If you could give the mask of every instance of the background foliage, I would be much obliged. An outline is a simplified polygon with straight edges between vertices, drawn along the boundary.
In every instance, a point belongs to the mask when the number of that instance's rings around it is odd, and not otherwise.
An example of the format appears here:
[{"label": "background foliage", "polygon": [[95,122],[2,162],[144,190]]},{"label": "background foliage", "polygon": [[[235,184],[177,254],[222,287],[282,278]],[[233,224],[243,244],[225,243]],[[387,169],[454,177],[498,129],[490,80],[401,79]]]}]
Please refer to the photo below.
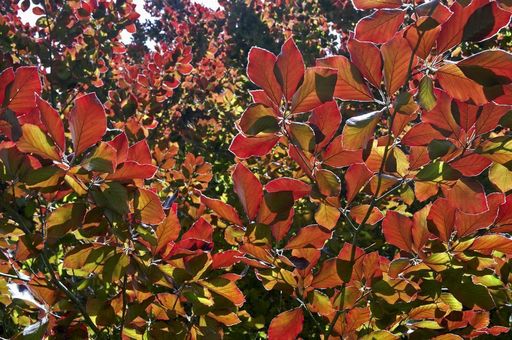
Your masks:
[{"label": "background foliage", "polygon": [[[512,189],[511,146],[512,63],[509,2],[487,0],[432,2],[361,0],[350,2],[331,0],[224,0],[216,11],[186,0],[147,0],[145,8],[154,18],[142,23],[132,1],[89,0],[10,0],[0,3],[0,235],[0,335],[7,338],[246,338],[349,338],[394,339],[399,337],[453,339],[510,336],[512,198],[506,195]],[[34,26],[21,23],[20,12],[31,11],[39,18]],[[122,31],[132,33],[132,43],[121,40]]]}]

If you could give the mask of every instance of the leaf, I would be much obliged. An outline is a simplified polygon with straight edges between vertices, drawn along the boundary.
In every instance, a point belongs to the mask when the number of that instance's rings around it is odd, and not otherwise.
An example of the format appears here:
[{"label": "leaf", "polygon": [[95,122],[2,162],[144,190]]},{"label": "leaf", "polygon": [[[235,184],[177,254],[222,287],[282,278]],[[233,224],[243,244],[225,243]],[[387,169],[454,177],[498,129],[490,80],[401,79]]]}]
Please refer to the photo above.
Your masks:
[{"label": "leaf", "polygon": [[146,140],[142,140],[129,147],[127,152],[126,161],[134,161],[140,164],[152,164],[152,159],[151,152],[148,145]]},{"label": "leaf", "polygon": [[290,239],[284,248],[287,249],[294,249],[309,248],[322,249],[327,241],[331,238],[332,232],[318,225],[310,225],[299,229],[298,233]]},{"label": "leaf", "polygon": [[14,80],[10,85],[7,94],[7,99],[3,100],[7,107],[18,115],[24,114],[29,112],[36,107],[35,96],[41,94],[41,84],[37,70],[37,67],[33,66],[23,66],[16,68]]},{"label": "leaf", "polygon": [[94,93],[90,93],[75,99],[73,108],[69,115],[69,122],[75,155],[78,156],[89,147],[101,140],[106,130],[106,114],[103,106]]},{"label": "leaf", "polygon": [[384,218],[384,216],[377,207],[373,207],[366,222],[364,219],[368,212],[370,206],[367,204],[363,204],[355,206],[350,209],[350,217],[358,224],[365,222],[365,224],[370,225],[374,225]]},{"label": "leaf", "polygon": [[402,250],[413,253],[413,242],[412,233],[413,223],[411,219],[395,211],[388,211],[382,223],[382,228],[384,236],[386,241]]},{"label": "leaf", "polygon": [[383,111],[374,111],[361,115],[352,117],[347,120],[342,135],[342,139],[343,147],[348,150],[357,150],[365,147],[370,139],[374,136],[375,129]]},{"label": "leaf", "polygon": [[262,185],[253,173],[245,167],[242,163],[238,163],[236,166],[232,176],[234,185],[234,190],[238,196],[247,215],[250,220],[254,220],[257,216],[259,207],[263,197],[263,192]]},{"label": "leaf", "polygon": [[429,17],[420,17],[417,21],[415,25],[412,25],[406,28],[404,32],[404,37],[408,42],[411,48],[415,53],[415,55],[424,60],[427,59],[436,43],[436,39],[439,34],[441,27],[437,25],[437,23]]},{"label": "leaf", "polygon": [[483,187],[481,183],[471,179],[459,179],[451,189],[446,193],[446,197],[450,205],[465,213],[474,214],[485,212],[489,209],[486,196]]},{"label": "leaf", "polygon": [[362,10],[369,10],[385,8],[400,8],[402,4],[401,0],[352,0],[353,5],[355,9]]},{"label": "leaf", "polygon": [[274,69],[274,73],[283,91],[285,97],[287,101],[290,101],[292,97],[298,88],[304,76],[304,70],[305,68],[303,59],[301,54],[292,38],[288,38],[283,45],[281,49],[281,53],[278,56]]},{"label": "leaf", "polygon": [[100,207],[109,209],[121,215],[129,214],[128,199],[128,194],[126,189],[121,183],[117,182],[112,182],[100,186],[100,190],[96,191],[92,191],[92,195],[94,199],[95,204]]},{"label": "leaf", "polygon": [[327,229],[332,230],[336,226],[338,221],[341,214],[340,210],[336,207],[325,203],[320,203],[318,208],[315,214],[315,221],[320,225]]},{"label": "leaf", "polygon": [[32,153],[40,156],[46,159],[49,159],[59,161],[61,160],[60,154],[58,150],[49,137],[43,132],[39,126],[31,124],[25,124],[21,127],[22,129],[22,134],[21,138],[17,141],[17,146],[20,151],[27,153]]},{"label": "leaf", "polygon": [[66,151],[65,142],[64,126],[62,121],[57,111],[47,102],[42,99],[36,94],[36,102],[40,112],[41,121],[44,125],[52,138],[61,151]]},{"label": "leaf", "polygon": [[129,144],[127,135],[124,132],[119,134],[110,141],[106,142],[113,147],[117,152],[117,163],[120,164],[126,161],[128,154]]},{"label": "leaf", "polygon": [[323,164],[333,167],[338,168],[345,167],[350,165],[354,163],[359,163],[363,162],[362,157],[362,149],[355,150],[351,150],[345,149],[342,142],[343,136],[339,135],[340,136],[335,137],[332,142],[328,145],[326,149],[322,154]]},{"label": "leaf", "polygon": [[496,234],[494,235],[485,235],[477,237],[469,249],[480,252],[485,254],[489,254],[493,251],[498,251],[508,255],[512,254],[512,239],[509,238],[503,235]]},{"label": "leaf", "polygon": [[115,149],[110,145],[104,142],[101,142],[98,147],[94,150],[93,154],[88,157],[81,164],[85,169],[89,171],[93,171],[105,173],[113,173],[117,165],[116,162],[117,157],[117,153]]},{"label": "leaf", "polygon": [[358,69],[344,56],[331,56],[316,60],[317,67],[318,66],[328,67],[337,70],[337,78],[333,96],[336,98],[344,100],[365,101],[373,101],[373,97],[362,77]]},{"label": "leaf", "polygon": [[298,90],[294,95],[292,99],[291,109],[291,113],[294,114],[310,111],[327,102],[332,101],[337,79],[337,72],[333,69],[320,67],[307,68],[304,77],[304,81]]},{"label": "leaf", "polygon": [[129,181],[135,179],[149,179],[153,177],[157,170],[157,167],[152,165],[146,164],[140,164],[134,161],[125,161],[121,166],[116,169],[114,173],[107,176],[107,180],[125,181]]},{"label": "leaf", "polygon": [[287,126],[290,136],[290,138],[293,144],[298,147],[302,150],[310,153],[314,151],[315,145],[315,135],[313,129],[308,125],[303,123],[293,122]]},{"label": "leaf", "polygon": [[248,57],[247,73],[250,80],[255,84],[264,90],[267,95],[276,105],[280,105],[283,93],[274,72],[274,70],[277,58],[274,54],[264,49],[256,47],[252,47],[249,52]]},{"label": "leaf", "polygon": [[222,277],[210,278],[212,279],[198,281],[199,284],[207,288],[211,291],[224,297],[230,301],[236,306],[241,306],[245,303],[245,298],[243,294],[239,289],[234,282],[228,279]]},{"label": "leaf", "polygon": [[46,236],[50,244],[54,243],[64,236],[72,229],[76,229],[82,226],[82,223],[85,216],[86,208],[85,204],[75,203],[69,203],[59,207],[50,213],[46,220],[47,234]]},{"label": "leaf", "polygon": [[298,180],[291,178],[285,177],[281,177],[272,180],[265,185],[265,190],[270,193],[284,191],[291,191],[293,195],[293,199],[296,200],[310,194],[311,189],[310,185]]},{"label": "leaf", "polygon": [[350,203],[364,186],[368,183],[369,179],[373,176],[373,172],[369,170],[367,166],[363,163],[358,163],[356,164],[352,164],[347,170],[345,174],[346,191],[346,195],[347,203]]},{"label": "leaf", "polygon": [[430,124],[422,122],[414,125],[403,137],[401,141],[403,145],[414,146],[420,146],[427,145],[434,139],[444,139],[444,136]]},{"label": "leaf", "polygon": [[336,197],[340,195],[341,189],[341,185],[339,177],[335,174],[329,170],[325,169],[321,169],[316,172],[315,178],[318,189],[321,194],[327,197]]},{"label": "leaf", "polygon": [[438,198],[433,204],[428,215],[427,220],[433,224],[433,231],[429,225],[429,230],[437,236],[444,242],[448,242],[454,230],[455,213],[456,209],[449,204],[447,199],[443,198]]},{"label": "leaf", "polygon": [[212,255],[212,269],[226,268],[230,267],[237,263],[241,261],[241,260],[244,255],[242,252],[235,250],[225,250],[227,251],[220,252]]},{"label": "leaf", "polygon": [[350,53],[351,60],[352,62],[366,79],[377,88],[380,88],[382,80],[382,61],[379,49],[373,43],[363,42],[353,39],[349,39],[347,46]]},{"label": "leaf", "polygon": [[158,224],[162,222],[165,217],[161,202],[158,196],[153,192],[149,190],[139,188],[135,200],[135,209],[142,223],[151,224]]},{"label": "leaf", "polygon": [[241,131],[247,136],[254,136],[262,134],[272,134],[279,131],[279,125],[275,113],[272,109],[261,104],[253,104],[246,109],[241,118],[239,124]]},{"label": "leaf", "polygon": [[234,207],[222,201],[217,199],[213,199],[201,194],[201,202],[211,209],[217,214],[221,217],[228,221],[238,225],[243,225],[238,214]]},{"label": "leaf", "polygon": [[451,16],[442,26],[441,32],[437,40],[437,49],[439,54],[457,45],[463,41],[472,41],[477,42],[485,40],[493,36],[503,27],[507,25],[510,19],[510,13],[500,9],[495,1],[484,0],[473,0],[468,6],[464,6],[456,2],[449,8],[454,12]]},{"label": "leaf", "polygon": [[376,11],[370,15],[363,18],[356,24],[355,31],[355,40],[377,43],[384,43],[390,40],[395,34],[404,21],[405,13],[403,10],[397,9],[384,9]]},{"label": "leaf", "polygon": [[503,165],[497,163],[493,163],[490,168],[488,176],[491,183],[495,185],[500,191],[504,193],[512,189],[512,172]]},{"label": "leaf", "polygon": [[237,134],[233,140],[229,148],[232,153],[239,158],[244,159],[255,156],[263,156],[269,153],[279,140],[279,137],[273,135],[260,137],[246,137],[242,134]]},{"label": "leaf", "polygon": [[432,110],[436,105],[437,100],[435,94],[434,96],[434,91],[433,82],[431,78],[425,75],[421,80],[419,84],[418,93],[419,102],[422,108],[428,111]]},{"label": "leaf", "polygon": [[340,111],[335,101],[330,101],[318,107],[314,110],[309,118],[308,123],[314,132],[316,145],[315,150],[317,151],[321,150],[331,142],[339,127],[342,119]]},{"label": "leaf", "polygon": [[456,64],[445,64],[438,69],[436,76],[442,88],[452,97],[462,101],[472,100],[476,104],[484,104],[488,102],[486,95],[482,86],[478,84],[474,81],[468,78]]},{"label": "leaf", "polygon": [[273,318],[270,324],[268,331],[269,340],[295,340],[302,330],[303,326],[304,318],[302,310],[300,307],[294,309],[286,311],[280,314]]},{"label": "leaf", "polygon": [[178,237],[181,230],[181,226],[178,218],[177,213],[174,209],[170,209],[169,213],[160,224],[156,227],[156,234],[157,244],[153,253],[157,254],[166,247],[168,243],[175,241]]},{"label": "leaf", "polygon": [[414,57],[412,64],[411,59],[412,51],[407,40],[398,34],[381,46],[381,52],[383,60],[384,74],[384,81],[388,94],[392,95],[406,83],[409,71],[409,64],[411,63],[411,69],[414,65]]},{"label": "leaf", "polygon": [[489,210],[482,213],[476,214],[469,214],[458,211],[456,212],[455,225],[455,229],[459,237],[464,237],[470,235],[478,230],[487,228],[492,225],[496,218],[498,214],[498,210],[500,205],[504,203],[504,196],[500,193],[492,193],[487,196]]},{"label": "leaf", "polygon": [[477,176],[480,174],[492,164],[490,160],[478,154],[474,153],[467,153],[467,155],[454,161],[449,163],[452,168],[460,172],[462,175],[470,177]]}]

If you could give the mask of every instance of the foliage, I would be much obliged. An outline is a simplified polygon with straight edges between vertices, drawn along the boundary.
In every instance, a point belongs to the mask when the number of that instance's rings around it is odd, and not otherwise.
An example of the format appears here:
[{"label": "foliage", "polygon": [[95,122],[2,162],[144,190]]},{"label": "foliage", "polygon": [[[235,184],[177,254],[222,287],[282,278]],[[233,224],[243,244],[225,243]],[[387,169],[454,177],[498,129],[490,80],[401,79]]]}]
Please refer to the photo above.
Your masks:
[{"label": "foliage", "polygon": [[[505,1],[417,2],[354,0],[352,4],[335,1],[221,1],[224,10],[213,11],[188,1],[153,1],[145,5],[156,19],[142,25],[131,1],[25,1],[0,4],[1,51],[0,96],[0,231],[2,236],[0,260],[1,336],[16,338],[250,338],[289,339],[302,338],[397,339],[401,337],[449,339],[509,336],[511,311],[512,191],[512,55],[510,51],[510,5]],[[39,17],[35,27],[20,22],[18,11],[30,10]],[[134,34],[134,42],[126,47],[119,36],[124,29]],[[150,38],[158,42],[153,52],[144,45]]]}]

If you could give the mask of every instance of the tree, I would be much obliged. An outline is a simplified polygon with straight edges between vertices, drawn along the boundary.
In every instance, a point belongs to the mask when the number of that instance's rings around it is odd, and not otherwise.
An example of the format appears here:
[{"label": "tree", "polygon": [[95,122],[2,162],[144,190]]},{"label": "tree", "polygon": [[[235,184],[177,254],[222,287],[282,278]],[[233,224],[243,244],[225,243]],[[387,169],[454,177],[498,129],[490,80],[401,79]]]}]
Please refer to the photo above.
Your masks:
[{"label": "tree", "polygon": [[[511,10],[505,2],[485,0],[451,3],[353,0],[353,4],[323,1],[222,1],[224,9],[213,11],[188,1],[156,1],[146,4],[156,21],[141,25],[131,1],[50,2],[38,0],[7,3],[0,10],[2,61],[0,77],[0,220],[3,239],[0,253],[1,336],[21,338],[214,338],[267,337],[271,339],[318,338],[467,338],[510,335],[511,207],[511,114],[512,59],[508,41]],[[19,10],[31,10],[40,17],[35,27],[22,24],[17,15]],[[126,47],[119,35],[124,30],[136,33],[134,42]],[[145,46],[145,36],[159,41],[153,52]],[[343,12],[343,20],[332,14],[332,10]]]}]

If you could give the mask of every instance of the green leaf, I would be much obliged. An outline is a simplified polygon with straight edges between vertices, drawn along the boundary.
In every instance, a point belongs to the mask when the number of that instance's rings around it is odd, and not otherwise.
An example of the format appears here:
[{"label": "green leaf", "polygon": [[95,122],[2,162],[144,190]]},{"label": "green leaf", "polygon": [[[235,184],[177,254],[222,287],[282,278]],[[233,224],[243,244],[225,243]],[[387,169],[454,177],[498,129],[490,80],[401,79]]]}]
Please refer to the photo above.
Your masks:
[{"label": "green leaf", "polygon": [[421,80],[419,84],[419,90],[418,94],[419,102],[422,108],[428,111],[432,110],[436,106],[437,100],[434,94],[434,89],[433,82],[431,78],[425,75]]}]

